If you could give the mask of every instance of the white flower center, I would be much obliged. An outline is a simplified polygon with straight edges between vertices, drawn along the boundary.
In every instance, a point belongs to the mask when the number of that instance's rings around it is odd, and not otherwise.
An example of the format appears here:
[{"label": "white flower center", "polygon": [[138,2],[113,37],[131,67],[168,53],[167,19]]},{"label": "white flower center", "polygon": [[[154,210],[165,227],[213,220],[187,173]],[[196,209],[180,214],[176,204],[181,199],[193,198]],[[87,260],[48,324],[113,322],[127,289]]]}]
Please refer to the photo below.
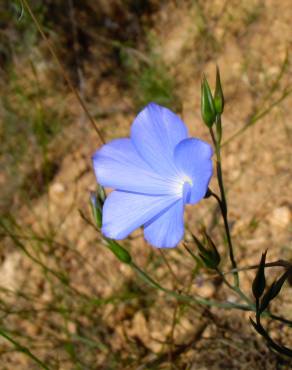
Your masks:
[{"label": "white flower center", "polygon": [[176,181],[175,189],[175,193],[182,197],[184,196],[184,192],[188,189],[190,190],[193,186],[193,182],[191,178],[186,175],[182,175],[184,176],[180,176]]},{"label": "white flower center", "polygon": [[184,184],[184,183],[188,183],[191,187],[193,186],[193,182],[188,176],[184,176],[182,179],[182,188]]}]

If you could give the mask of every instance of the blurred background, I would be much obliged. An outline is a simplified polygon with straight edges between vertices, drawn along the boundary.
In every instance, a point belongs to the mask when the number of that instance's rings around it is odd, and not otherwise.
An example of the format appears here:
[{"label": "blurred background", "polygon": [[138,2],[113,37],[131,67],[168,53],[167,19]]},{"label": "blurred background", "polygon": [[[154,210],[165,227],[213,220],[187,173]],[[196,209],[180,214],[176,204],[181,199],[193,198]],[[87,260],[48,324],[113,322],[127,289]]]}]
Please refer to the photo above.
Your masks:
[{"label": "blurred background", "polygon": [[[14,343],[0,336],[0,369],[39,369],[38,365],[22,349],[27,348],[51,369],[277,369],[290,368],[270,352],[249,325],[249,314],[191,306],[177,302],[146,285],[126,265],[121,265],[102,243],[99,234],[85,219],[91,219],[89,193],[97,189],[90,158],[101,143],[76,98],[66,83],[63,74],[27,11],[20,1],[0,0],[0,186],[0,328]],[[224,116],[223,164],[236,257],[240,266],[257,263],[263,250],[269,248],[269,259],[292,259],[291,192],[292,69],[289,52],[292,40],[292,8],[290,0],[184,0],[93,0],[29,0],[31,9],[63,65],[73,85],[84,101],[106,141],[128,135],[133,118],[144,105],[151,101],[167,106],[182,116],[192,135],[211,142],[200,117],[200,81],[204,72],[214,87],[216,62],[220,67],[226,101]],[[190,258],[182,247],[166,252],[178,280],[174,280],[160,254],[144,242],[139,230],[122,244],[131,252],[136,262],[166,287],[175,288],[180,283],[182,291],[220,300],[235,299],[210,272]],[[189,229],[196,233],[206,225],[219,246],[225,272],[229,269],[223,231],[216,204],[210,199],[187,209],[186,220]],[[273,311],[291,319],[291,287],[286,286]],[[274,324],[269,328],[279,342],[292,345],[291,333]],[[253,273],[242,273],[243,288],[249,295]],[[277,272],[271,271],[271,281]],[[217,189],[213,179],[212,188]]]}]

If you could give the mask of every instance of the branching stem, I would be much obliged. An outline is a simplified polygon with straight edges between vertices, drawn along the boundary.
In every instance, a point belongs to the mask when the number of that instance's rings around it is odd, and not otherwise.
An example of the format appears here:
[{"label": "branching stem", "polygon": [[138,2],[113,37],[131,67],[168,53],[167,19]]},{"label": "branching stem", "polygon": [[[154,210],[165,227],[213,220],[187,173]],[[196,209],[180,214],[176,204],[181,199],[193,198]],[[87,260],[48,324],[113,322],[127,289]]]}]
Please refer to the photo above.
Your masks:
[{"label": "branching stem", "polygon": [[150,277],[149,275],[133,262],[132,261],[131,266],[136,273],[149,285],[177,299],[182,302],[189,303],[194,303],[206,306],[212,307],[216,307],[226,309],[233,309],[233,308],[245,311],[254,311],[254,307],[249,305],[241,304],[230,302],[225,302],[223,303],[208,299],[198,296],[191,296],[179,293],[168,289],[162,286]]}]

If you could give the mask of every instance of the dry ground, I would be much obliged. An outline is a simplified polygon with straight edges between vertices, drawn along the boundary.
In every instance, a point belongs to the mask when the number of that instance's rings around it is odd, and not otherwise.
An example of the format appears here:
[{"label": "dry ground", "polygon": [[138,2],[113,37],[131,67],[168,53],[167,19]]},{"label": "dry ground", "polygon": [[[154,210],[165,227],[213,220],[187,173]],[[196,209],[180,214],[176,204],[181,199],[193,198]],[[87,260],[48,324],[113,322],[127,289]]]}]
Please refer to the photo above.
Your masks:
[{"label": "dry ground", "polygon": [[[247,314],[214,309],[211,319],[201,306],[191,308],[183,306],[148,287],[136,277],[128,267],[120,264],[102,244],[98,233],[81,218],[79,210],[89,217],[88,193],[96,188],[90,157],[100,145],[94,132],[86,127],[86,119],[71,94],[67,93],[61,97],[76,121],[55,139],[50,148],[51,155],[60,158],[58,171],[50,183],[48,191],[17,208],[16,219],[21,227],[12,229],[18,236],[17,241],[7,237],[1,239],[4,250],[0,271],[1,285],[6,291],[1,292],[1,304],[10,313],[5,316],[5,326],[16,332],[16,337],[53,368],[66,369],[158,369],[168,368],[200,370],[235,369],[273,369],[290,367],[280,363],[251,328]],[[292,67],[288,57],[292,39],[292,9],[290,0],[274,0],[222,1],[202,2],[172,1],[164,2],[151,17],[151,37],[156,39],[155,50],[167,66],[176,85],[176,93],[182,104],[180,112],[192,135],[210,141],[207,130],[202,124],[200,116],[200,77],[204,71],[213,84],[215,63],[220,65],[226,100],[226,109],[223,119],[224,132],[223,167],[228,196],[230,221],[239,265],[252,264],[258,261],[263,250],[268,248],[268,259],[292,259],[291,233],[292,195],[291,166],[292,150],[291,143],[292,127],[291,96],[287,96],[266,115],[237,136],[232,138],[237,131],[246,126],[255,113],[261,112],[278,100],[285,89],[291,89]],[[103,79],[97,86],[93,79],[86,81],[86,94],[91,94],[89,108],[110,112],[96,121],[107,140],[128,135],[131,123],[136,113],[131,98],[111,79]],[[184,289],[209,297],[237,299],[225,289],[217,289],[216,280],[203,268],[193,277],[193,262],[181,246],[166,253]],[[130,242],[125,241],[135,260],[165,286],[173,287],[175,283],[157,251],[143,241],[141,231],[137,231]],[[188,227],[198,233],[201,224],[210,225],[212,219],[218,220],[216,205],[209,199],[187,210],[186,220]],[[9,351],[9,344],[0,339],[2,369],[32,369],[37,368],[29,358],[19,352]],[[291,287],[286,286],[274,311],[292,320]],[[277,339],[292,346],[292,335],[277,325],[271,329]],[[224,256],[226,252],[221,236],[221,225],[211,229]],[[252,274],[242,273],[242,283],[246,293],[250,294]],[[69,279],[63,282],[46,268],[64,272]],[[46,82],[48,71],[44,68],[38,72]],[[27,253],[38,259],[43,265],[33,262]],[[269,282],[277,275],[271,271]],[[215,178],[210,185],[216,190]],[[226,261],[224,270],[230,269]]]}]

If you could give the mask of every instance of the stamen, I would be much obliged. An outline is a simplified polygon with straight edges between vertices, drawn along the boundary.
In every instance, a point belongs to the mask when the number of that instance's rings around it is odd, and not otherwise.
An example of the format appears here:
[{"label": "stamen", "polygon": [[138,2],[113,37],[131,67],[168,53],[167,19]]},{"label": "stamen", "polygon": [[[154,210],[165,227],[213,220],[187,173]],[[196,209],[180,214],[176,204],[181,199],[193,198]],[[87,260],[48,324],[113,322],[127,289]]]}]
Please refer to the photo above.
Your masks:
[{"label": "stamen", "polygon": [[191,185],[189,186],[193,186],[193,182],[192,181],[188,176],[184,176],[182,180],[184,184],[185,183],[187,183]]},{"label": "stamen", "polygon": [[184,204],[189,203],[191,195],[191,189],[192,189],[191,185],[189,181],[185,182],[184,181],[183,188],[183,200]]}]

